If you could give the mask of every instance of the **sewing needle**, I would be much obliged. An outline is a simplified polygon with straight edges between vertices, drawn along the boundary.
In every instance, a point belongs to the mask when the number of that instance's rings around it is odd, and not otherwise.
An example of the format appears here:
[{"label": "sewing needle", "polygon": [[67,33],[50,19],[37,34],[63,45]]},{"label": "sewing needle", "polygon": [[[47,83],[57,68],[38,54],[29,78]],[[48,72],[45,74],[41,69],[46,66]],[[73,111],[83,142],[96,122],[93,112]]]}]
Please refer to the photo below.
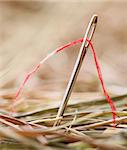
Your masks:
[{"label": "sewing needle", "polygon": [[[78,56],[72,72],[71,76],[66,89],[60,106],[58,111],[57,116],[56,118],[60,118],[63,117],[64,112],[66,108],[68,101],[70,97],[75,83],[79,72],[83,61],[86,53],[89,46],[89,41],[88,43],[87,38],[90,42],[91,41],[96,28],[98,16],[97,15],[93,15],[89,23],[84,37],[83,40]],[[61,120],[62,119],[57,119],[55,123],[54,122],[54,126],[58,126],[60,124]]]}]

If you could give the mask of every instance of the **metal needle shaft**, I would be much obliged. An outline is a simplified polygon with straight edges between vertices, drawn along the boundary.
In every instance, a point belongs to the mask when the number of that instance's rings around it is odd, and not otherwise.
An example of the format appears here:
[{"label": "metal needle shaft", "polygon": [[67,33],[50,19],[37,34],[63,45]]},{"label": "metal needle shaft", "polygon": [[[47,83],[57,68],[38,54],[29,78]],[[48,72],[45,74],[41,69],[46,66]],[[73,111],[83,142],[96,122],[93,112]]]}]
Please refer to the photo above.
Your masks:
[{"label": "metal needle shaft", "polygon": [[[68,101],[72,92],[72,90],[76,81],[77,77],[79,72],[84,58],[86,53],[89,46],[89,41],[88,43],[87,38],[90,42],[91,41],[97,24],[97,17],[98,19],[97,15],[93,15],[88,25],[85,35],[83,39],[83,42],[78,55],[76,62],[74,67],[69,81],[64,95],[60,106],[57,114],[57,118],[62,117],[66,108]],[[56,126],[60,124],[61,120],[58,119],[55,123],[54,126]]]}]

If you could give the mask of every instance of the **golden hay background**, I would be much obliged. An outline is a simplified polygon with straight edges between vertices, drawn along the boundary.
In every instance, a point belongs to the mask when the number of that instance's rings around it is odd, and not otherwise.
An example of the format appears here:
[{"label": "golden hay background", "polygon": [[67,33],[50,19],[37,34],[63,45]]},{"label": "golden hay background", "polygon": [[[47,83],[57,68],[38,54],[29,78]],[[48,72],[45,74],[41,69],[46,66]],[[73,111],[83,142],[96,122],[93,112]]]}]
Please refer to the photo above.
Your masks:
[{"label": "golden hay background", "polygon": [[[73,1],[53,1],[42,1],[38,2],[30,1],[7,1],[9,2],[1,1],[0,4],[0,85],[1,89],[14,88],[14,92],[19,86],[24,77],[25,73],[29,71],[42,59],[50,52],[51,52],[56,48],[76,39],[83,37],[88,22],[94,13],[98,14],[99,18],[96,32],[94,36],[93,42],[99,58],[102,69],[103,76],[110,93],[115,94],[124,93],[127,88],[127,74],[126,76],[127,56],[127,2],[122,0],[116,1],[85,1],[81,0]],[[41,87],[44,90],[58,90],[56,91],[64,90],[72,69],[80,47],[80,44],[76,46],[68,49],[63,53],[59,54],[46,63],[31,80],[25,90]],[[90,50],[86,57],[74,90],[82,92],[87,91],[92,92],[100,90],[100,86],[95,68],[93,59]]]}]

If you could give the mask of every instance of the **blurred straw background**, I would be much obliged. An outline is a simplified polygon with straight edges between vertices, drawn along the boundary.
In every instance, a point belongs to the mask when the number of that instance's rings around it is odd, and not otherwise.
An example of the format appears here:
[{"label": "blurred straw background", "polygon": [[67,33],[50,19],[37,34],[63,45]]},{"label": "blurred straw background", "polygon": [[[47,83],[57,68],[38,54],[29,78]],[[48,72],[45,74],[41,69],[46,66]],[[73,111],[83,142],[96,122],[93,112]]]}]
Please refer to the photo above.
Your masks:
[{"label": "blurred straw background", "polygon": [[[101,66],[104,80],[110,93],[117,95],[126,93],[127,85],[126,67],[127,63],[127,30],[126,32],[127,24],[127,2],[123,0],[116,1],[112,0],[103,1],[99,0],[93,0],[89,1],[85,0],[69,0],[57,1],[51,0],[45,1],[40,1],[1,1],[0,4],[0,86],[1,90],[10,89],[14,93],[19,86],[25,75],[30,70],[50,52],[51,52],[58,47],[63,45],[69,42],[83,37],[85,30],[90,19],[93,14],[98,14],[99,18],[96,32],[94,36],[93,41]],[[80,44],[68,49],[54,57],[44,65],[40,69],[29,82],[24,91],[36,90],[37,88],[43,91],[56,91],[61,92],[61,96],[64,91],[71,72],[79,50]],[[94,92],[101,91],[92,55],[89,50],[86,57],[76,84],[74,91],[79,92]]]}]

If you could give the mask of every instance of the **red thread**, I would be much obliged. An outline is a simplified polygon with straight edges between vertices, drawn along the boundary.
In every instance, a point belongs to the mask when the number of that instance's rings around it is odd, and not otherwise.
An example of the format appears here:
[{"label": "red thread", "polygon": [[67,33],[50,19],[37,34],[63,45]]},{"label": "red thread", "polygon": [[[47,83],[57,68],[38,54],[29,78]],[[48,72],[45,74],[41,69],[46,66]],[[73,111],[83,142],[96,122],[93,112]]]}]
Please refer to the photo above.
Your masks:
[{"label": "red thread", "polygon": [[[24,80],[21,84],[17,92],[16,93],[15,98],[15,102],[16,102],[19,96],[23,89],[23,88],[31,76],[39,69],[41,65],[45,62],[51,57],[55,54],[65,49],[66,48],[67,48],[76,44],[81,43],[83,42],[83,38],[79,39],[70,43],[67,44],[59,48],[58,48],[48,55],[37,65],[36,66],[32,71],[27,74]],[[93,46],[90,40],[87,39],[88,42],[91,48],[93,56],[94,56],[94,60],[95,62],[98,75],[100,82],[102,86],[103,91],[108,103],[109,103],[110,107],[112,111],[112,113],[114,128],[116,125],[116,108],[112,100],[108,94],[108,92],[106,90],[103,80],[101,71],[97,57]]]},{"label": "red thread", "polygon": [[24,80],[21,84],[17,92],[16,91],[15,99],[15,103],[21,93],[23,89],[23,88],[28,81],[31,76],[38,70],[43,63],[44,63],[51,57],[55,54],[65,49],[66,48],[67,48],[76,44],[84,42],[83,41],[83,39],[78,39],[78,40],[71,42],[59,48],[58,48],[48,55],[41,61],[40,60],[39,64],[37,64],[33,70],[27,73],[27,75],[26,75]]},{"label": "red thread", "polygon": [[26,83],[28,81],[32,74],[36,72],[39,68],[41,64],[39,63],[32,71],[27,74],[23,82],[17,92],[16,91],[15,99],[17,99],[19,95],[21,92],[21,91]]},{"label": "red thread", "polygon": [[105,87],[102,75],[99,63],[96,55],[95,50],[93,46],[93,45],[90,40],[87,39],[87,41],[88,41],[91,48],[94,59],[96,65],[97,73],[98,71],[98,76],[102,86],[103,91],[108,103],[109,103],[110,107],[112,111],[112,113],[114,128],[116,125],[116,119],[115,121],[116,117],[116,108],[113,101],[112,100],[108,94],[108,93]]}]

